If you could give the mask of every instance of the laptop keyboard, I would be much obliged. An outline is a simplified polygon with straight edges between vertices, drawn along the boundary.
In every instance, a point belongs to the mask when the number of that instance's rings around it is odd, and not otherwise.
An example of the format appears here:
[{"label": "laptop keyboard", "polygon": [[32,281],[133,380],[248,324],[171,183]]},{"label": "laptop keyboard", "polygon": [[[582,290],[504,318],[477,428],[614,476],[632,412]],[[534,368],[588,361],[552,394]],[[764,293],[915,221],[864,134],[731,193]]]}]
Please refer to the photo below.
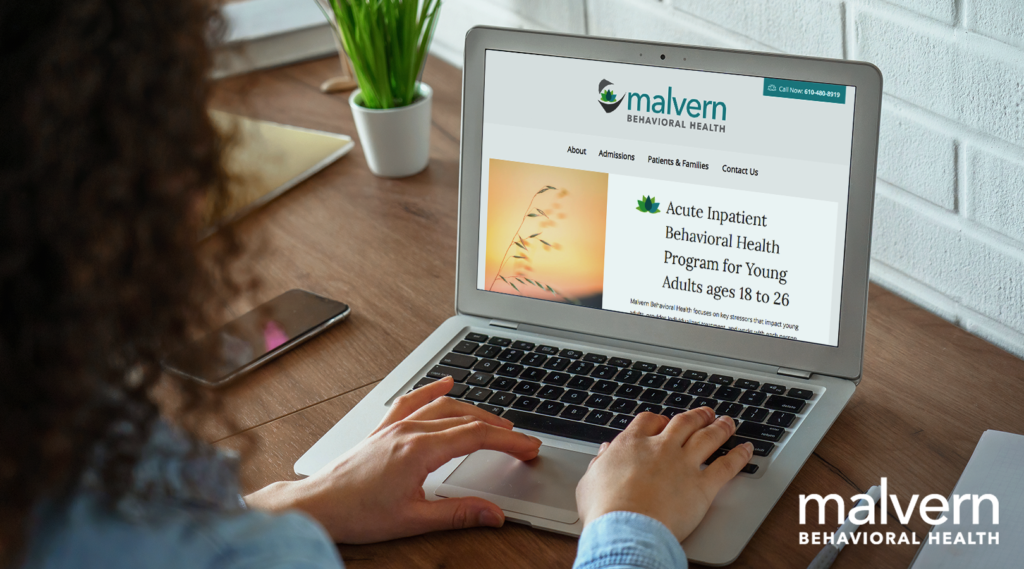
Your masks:
[{"label": "laptop keyboard", "polygon": [[[712,407],[718,416],[729,415],[737,424],[735,435],[708,459],[709,464],[739,444],[752,442],[755,457],[769,457],[799,423],[799,418],[807,413],[815,396],[812,390],[645,361],[616,357],[472,332],[459,341],[413,388],[417,388],[450,375],[456,382],[447,396],[469,402],[511,421],[519,428],[594,443],[610,441],[629,424],[636,415],[646,411],[670,417],[700,406]],[[741,472],[755,474],[761,466],[751,461]]]}]

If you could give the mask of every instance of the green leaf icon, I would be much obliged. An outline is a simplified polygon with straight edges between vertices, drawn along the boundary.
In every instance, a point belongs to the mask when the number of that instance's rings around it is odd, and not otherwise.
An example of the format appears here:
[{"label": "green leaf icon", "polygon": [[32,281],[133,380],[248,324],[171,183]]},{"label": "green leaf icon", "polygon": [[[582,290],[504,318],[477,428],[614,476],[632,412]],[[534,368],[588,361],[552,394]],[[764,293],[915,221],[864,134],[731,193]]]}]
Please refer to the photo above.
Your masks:
[{"label": "green leaf icon", "polygon": [[649,212],[653,210],[652,203],[652,201],[650,197],[645,197],[644,204],[645,208],[646,209],[644,210]]}]

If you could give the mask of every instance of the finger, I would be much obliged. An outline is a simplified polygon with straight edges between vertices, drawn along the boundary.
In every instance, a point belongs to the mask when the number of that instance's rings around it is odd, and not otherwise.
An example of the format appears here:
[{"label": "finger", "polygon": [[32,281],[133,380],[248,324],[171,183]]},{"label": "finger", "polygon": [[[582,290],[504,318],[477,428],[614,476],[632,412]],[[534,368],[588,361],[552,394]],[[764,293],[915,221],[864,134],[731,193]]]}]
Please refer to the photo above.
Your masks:
[{"label": "finger", "polygon": [[693,454],[702,461],[706,460],[712,453],[723,445],[735,433],[735,425],[731,417],[723,415],[706,426],[700,429],[691,436],[683,446],[684,450]]},{"label": "finger", "polygon": [[434,400],[447,394],[454,384],[454,379],[449,376],[412,391],[395,399],[379,426],[377,430],[404,419],[422,407]]},{"label": "finger", "polygon": [[471,416],[496,426],[511,429],[513,425],[511,421],[502,418],[474,405],[447,397],[440,397],[411,413],[407,418],[413,420],[432,420],[449,417]]},{"label": "finger", "polygon": [[668,418],[663,416],[648,412],[642,412],[634,418],[623,432],[636,436],[654,436],[660,433],[668,422]]},{"label": "finger", "polygon": [[417,506],[413,515],[419,533],[467,528],[483,526],[490,527],[501,527],[505,519],[503,512],[498,506],[482,498],[476,497],[465,497],[461,498],[449,498],[428,502],[424,502]]},{"label": "finger", "polygon": [[469,424],[475,422],[483,422],[477,417],[470,415],[455,417],[446,417],[430,420],[417,420],[412,418],[404,419],[400,424],[405,428],[404,432],[410,435],[435,433]]},{"label": "finger", "polygon": [[711,422],[715,420],[715,415],[713,410],[707,407],[700,407],[677,415],[671,419],[662,432],[662,436],[667,437],[674,445],[683,446],[690,437],[699,430],[708,426]]},{"label": "finger", "polygon": [[588,470],[609,446],[609,442],[603,442],[599,447],[598,453],[590,460],[588,466]]},{"label": "finger", "polygon": [[702,475],[708,485],[708,489],[714,496],[730,480],[735,477],[750,460],[753,455],[753,445],[748,442],[734,448],[724,456],[717,459],[705,469]]},{"label": "finger", "polygon": [[425,463],[431,472],[435,470],[453,458],[467,455],[478,450],[486,449],[503,452],[524,461],[531,460],[538,455],[541,443],[539,439],[517,432],[498,427],[479,421],[466,424],[427,435]]}]

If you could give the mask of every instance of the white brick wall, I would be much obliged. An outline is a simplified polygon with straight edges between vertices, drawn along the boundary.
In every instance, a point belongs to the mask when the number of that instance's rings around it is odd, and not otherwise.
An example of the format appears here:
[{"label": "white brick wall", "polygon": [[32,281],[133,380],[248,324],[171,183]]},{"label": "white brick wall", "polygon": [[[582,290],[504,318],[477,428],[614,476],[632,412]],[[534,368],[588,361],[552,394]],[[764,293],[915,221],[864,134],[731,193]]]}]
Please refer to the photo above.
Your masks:
[{"label": "white brick wall", "polygon": [[874,281],[1019,356],[1024,357],[1024,0],[446,0],[434,45],[435,53],[460,66],[464,33],[472,25],[485,24],[742,49],[750,49],[872,61],[882,69],[885,82],[871,272]]}]

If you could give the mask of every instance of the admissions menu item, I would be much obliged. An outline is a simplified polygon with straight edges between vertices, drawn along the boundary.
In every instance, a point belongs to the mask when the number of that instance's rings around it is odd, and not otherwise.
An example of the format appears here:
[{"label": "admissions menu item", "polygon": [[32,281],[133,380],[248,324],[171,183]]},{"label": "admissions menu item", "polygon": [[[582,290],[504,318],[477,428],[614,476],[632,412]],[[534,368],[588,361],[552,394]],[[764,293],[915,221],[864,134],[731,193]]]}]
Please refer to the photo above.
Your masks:
[{"label": "admissions menu item", "polygon": [[837,344],[853,121],[854,87],[496,51],[486,52],[478,289],[833,346]]}]

